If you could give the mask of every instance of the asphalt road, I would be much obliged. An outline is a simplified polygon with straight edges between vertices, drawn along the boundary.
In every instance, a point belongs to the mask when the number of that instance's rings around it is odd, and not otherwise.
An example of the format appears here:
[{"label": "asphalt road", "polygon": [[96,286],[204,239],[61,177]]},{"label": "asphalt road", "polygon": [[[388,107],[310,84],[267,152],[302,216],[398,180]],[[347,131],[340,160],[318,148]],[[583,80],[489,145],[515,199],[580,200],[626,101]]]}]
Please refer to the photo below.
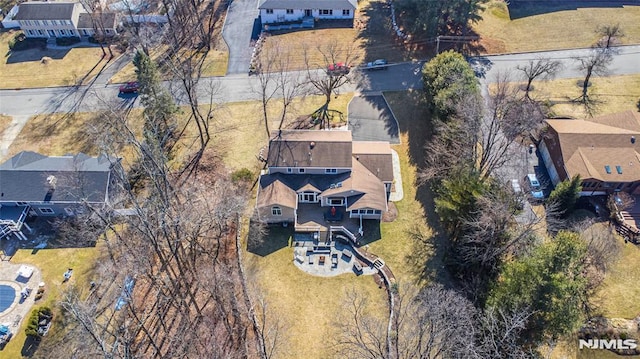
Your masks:
[{"label": "asphalt road", "polygon": [[[72,112],[93,111],[108,107],[136,105],[135,97],[118,97],[118,84],[113,85],[88,87],[63,87],[11,90],[0,90],[0,113],[12,116],[42,114],[58,112]],[[361,72],[354,71],[352,83],[346,85],[340,89],[341,93],[356,91],[364,93],[383,91],[399,91],[409,89],[418,89],[422,87],[420,72],[421,62],[391,64],[386,71]],[[242,74],[237,74],[223,77],[206,78],[201,80],[198,95],[201,104],[234,102],[259,99],[257,78]],[[571,58],[586,50],[569,50],[486,57],[492,63],[485,75],[485,81],[492,81],[496,73],[502,69],[512,69],[521,64],[525,64],[530,59],[549,56],[562,60],[565,65],[564,70],[558,74],[558,78],[577,77],[581,76],[575,69],[575,61]],[[621,46],[621,53],[615,57],[611,69],[611,75],[636,73],[640,73],[640,46]],[[167,87],[171,89],[179,102],[183,96],[176,87],[167,82]]]}]

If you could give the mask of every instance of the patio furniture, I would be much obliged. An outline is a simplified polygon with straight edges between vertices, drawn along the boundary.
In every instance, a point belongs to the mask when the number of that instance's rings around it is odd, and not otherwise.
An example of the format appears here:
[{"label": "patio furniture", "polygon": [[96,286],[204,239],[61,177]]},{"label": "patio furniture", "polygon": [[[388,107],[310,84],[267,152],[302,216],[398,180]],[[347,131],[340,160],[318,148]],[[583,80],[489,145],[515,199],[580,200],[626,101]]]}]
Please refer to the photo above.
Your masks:
[{"label": "patio furniture", "polygon": [[357,261],[353,263],[353,270],[358,274],[362,273],[362,268],[361,264]]},{"label": "patio furniture", "polygon": [[332,268],[337,268],[338,264],[338,255],[334,253],[335,254],[332,254],[331,262],[332,264]]},{"label": "patio furniture", "polygon": [[304,263],[304,258],[300,255],[295,255],[295,260],[299,262],[300,264]]},{"label": "patio furniture", "polygon": [[343,249],[342,253],[344,257],[345,256],[349,260],[351,260],[352,256],[352,252],[348,249]]},{"label": "patio furniture", "polygon": [[319,258],[319,265],[324,265],[325,263],[325,256],[323,255],[322,254]]},{"label": "patio furniture", "polygon": [[315,262],[313,262],[313,257],[312,255],[308,255],[308,264],[311,265]]},{"label": "patio furniture", "polygon": [[17,273],[19,277],[22,277],[28,279],[33,275],[34,268],[30,266],[25,265],[21,265]]}]

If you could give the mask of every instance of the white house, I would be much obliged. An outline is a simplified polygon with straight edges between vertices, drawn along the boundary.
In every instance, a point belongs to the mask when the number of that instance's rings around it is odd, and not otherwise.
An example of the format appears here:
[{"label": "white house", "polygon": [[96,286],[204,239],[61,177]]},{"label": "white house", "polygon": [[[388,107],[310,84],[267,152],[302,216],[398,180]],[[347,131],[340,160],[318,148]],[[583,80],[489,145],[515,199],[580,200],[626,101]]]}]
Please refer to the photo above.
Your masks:
[{"label": "white house", "polygon": [[93,36],[96,32],[100,33],[104,32],[104,36],[112,36],[117,34],[117,16],[113,13],[107,13],[97,14],[93,16],[87,13],[80,3],[76,2],[42,2],[33,1],[29,2],[25,2],[19,5],[18,12],[12,19],[17,21],[27,37],[36,38],[44,38]]},{"label": "white house", "polygon": [[357,4],[357,0],[260,0],[258,6],[260,13],[261,21],[264,24],[301,21],[304,18],[313,18],[317,20],[330,19],[353,19]]}]

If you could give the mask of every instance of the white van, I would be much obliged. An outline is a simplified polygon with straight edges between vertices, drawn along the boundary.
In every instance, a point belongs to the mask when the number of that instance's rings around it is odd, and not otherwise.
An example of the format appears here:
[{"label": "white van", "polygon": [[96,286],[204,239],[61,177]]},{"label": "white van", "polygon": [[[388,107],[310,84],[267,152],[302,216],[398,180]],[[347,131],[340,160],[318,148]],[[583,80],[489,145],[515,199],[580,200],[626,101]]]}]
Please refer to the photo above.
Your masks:
[{"label": "white van", "polygon": [[544,199],[544,194],[541,188],[540,182],[538,180],[535,174],[528,174],[525,178],[529,190],[533,198],[539,200]]}]

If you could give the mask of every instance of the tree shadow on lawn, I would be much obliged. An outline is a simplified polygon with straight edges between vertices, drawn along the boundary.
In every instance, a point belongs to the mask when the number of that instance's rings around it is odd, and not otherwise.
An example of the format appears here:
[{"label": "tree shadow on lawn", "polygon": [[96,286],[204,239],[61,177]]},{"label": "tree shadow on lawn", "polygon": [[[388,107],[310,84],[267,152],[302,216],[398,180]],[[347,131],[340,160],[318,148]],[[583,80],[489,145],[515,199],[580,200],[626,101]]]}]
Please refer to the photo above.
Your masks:
[{"label": "tree shadow on lawn", "polygon": [[290,241],[294,234],[294,230],[293,226],[283,227],[281,224],[268,226],[265,228],[260,225],[251,222],[249,226],[249,231],[247,239],[247,251],[254,254],[264,257],[281,249],[289,246]]},{"label": "tree shadow on lawn", "polygon": [[397,37],[393,28],[390,5],[387,2],[374,0],[369,3],[367,7],[361,10],[361,15],[364,19],[355,21],[354,27],[360,28],[358,38],[363,40],[363,45],[365,49],[365,57],[363,61],[372,61],[379,58],[383,58],[391,62],[407,61],[416,58],[426,58],[429,52],[423,43],[419,46],[406,44]]},{"label": "tree shadow on lawn", "polygon": [[[426,215],[426,223],[432,230],[431,234],[422,232],[418,226],[409,230],[409,236],[415,239],[411,253],[407,259],[415,271],[414,275],[423,283],[436,281],[449,288],[452,282],[444,266],[445,257],[448,241],[439,221],[434,202],[435,195],[431,187],[431,183],[425,183],[418,181],[418,183],[405,183],[404,186],[416,186],[416,193],[415,198],[422,206]],[[425,165],[425,147],[433,132],[431,121],[432,114],[428,107],[424,92],[412,90],[404,92],[385,93],[386,98],[396,117],[400,128],[400,132],[406,134],[410,162],[420,171]]]},{"label": "tree shadow on lawn", "polygon": [[509,10],[510,19],[514,20],[526,17],[562,11],[573,10],[577,10],[580,8],[621,8],[626,5],[638,5],[638,1],[510,1],[506,3]]},{"label": "tree shadow on lawn", "polygon": [[24,343],[23,347],[21,351],[21,355],[24,357],[32,357],[35,353],[39,346],[41,341],[41,339],[36,337],[31,336],[27,336]]},{"label": "tree shadow on lawn", "polygon": [[59,60],[62,59],[70,52],[71,48],[66,49],[45,50],[37,49],[32,49],[16,51],[10,51],[6,60],[6,64],[13,64],[17,63],[28,62],[41,61],[43,57],[48,57],[55,60]]}]

